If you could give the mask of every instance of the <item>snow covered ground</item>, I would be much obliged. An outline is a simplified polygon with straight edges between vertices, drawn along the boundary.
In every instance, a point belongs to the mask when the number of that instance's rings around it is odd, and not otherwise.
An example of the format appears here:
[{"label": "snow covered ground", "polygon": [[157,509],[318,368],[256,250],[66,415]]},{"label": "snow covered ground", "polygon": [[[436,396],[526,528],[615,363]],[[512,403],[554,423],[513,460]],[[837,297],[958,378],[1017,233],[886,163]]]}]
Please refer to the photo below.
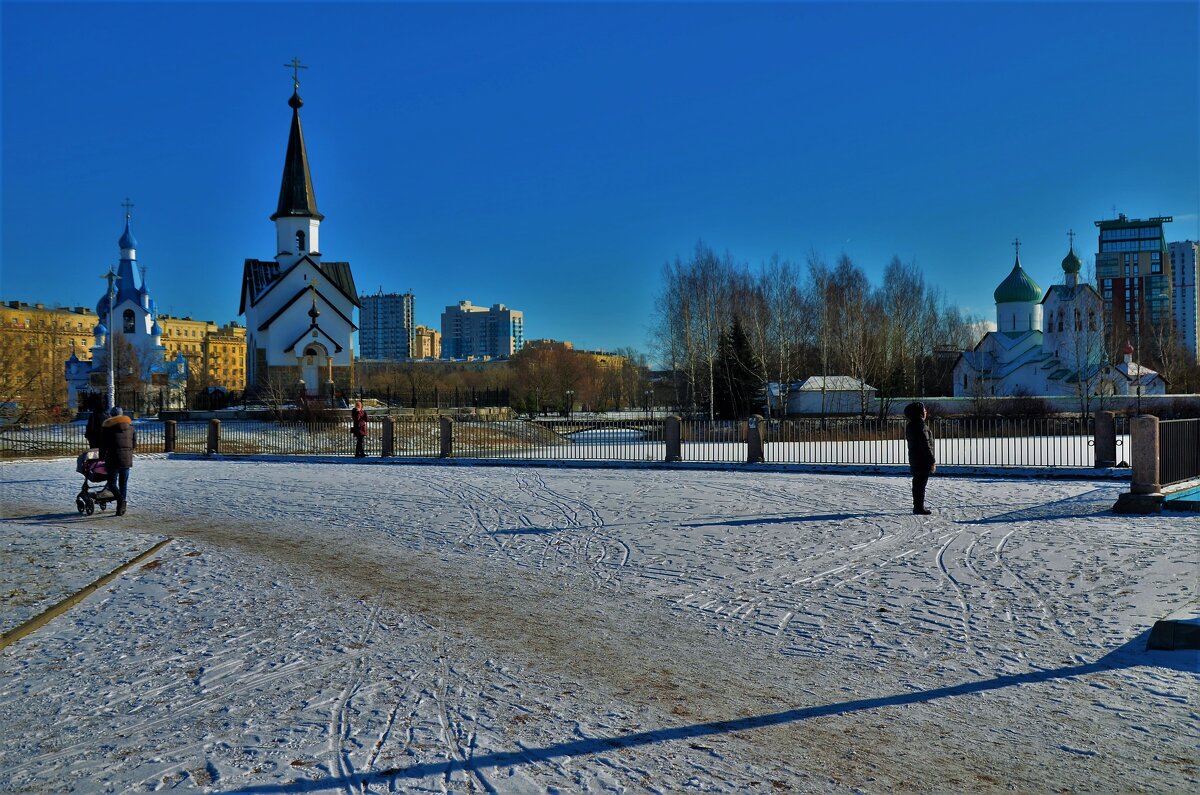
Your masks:
[{"label": "snow covered ground", "polygon": [[1150,624],[1169,613],[1196,611],[1200,521],[1185,514],[1131,517],[1110,514],[1120,483],[935,478],[929,489],[934,516],[913,516],[906,477],[743,471],[400,464],[385,461],[189,460],[146,455],[133,468],[129,515],[76,515],[74,460],[0,462],[0,627],[6,631],[168,536],[173,542],[44,626],[0,650],[0,792],[572,792],[1196,791],[1200,784],[1197,654],[1143,651]]}]

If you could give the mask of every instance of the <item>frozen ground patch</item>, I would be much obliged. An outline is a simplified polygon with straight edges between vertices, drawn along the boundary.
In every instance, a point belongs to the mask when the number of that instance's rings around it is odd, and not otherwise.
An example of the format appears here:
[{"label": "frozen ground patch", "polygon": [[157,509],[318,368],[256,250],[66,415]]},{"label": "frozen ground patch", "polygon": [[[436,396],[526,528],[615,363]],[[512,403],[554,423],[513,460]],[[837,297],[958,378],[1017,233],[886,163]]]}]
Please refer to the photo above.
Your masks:
[{"label": "frozen ground patch", "polygon": [[[957,479],[931,483],[932,518],[907,514],[907,478],[782,473],[545,469],[139,459],[133,473],[129,515],[78,518],[69,505],[77,485],[71,461],[0,463],[4,536],[22,544],[57,535],[86,550],[128,541],[134,555],[166,534],[177,538],[152,567],[135,569],[0,655],[0,789],[34,792],[185,789],[230,792],[876,791],[885,790],[1193,789],[1197,786],[1196,656],[1141,651],[1152,621],[1196,602],[1198,520],[1112,515],[1118,484]],[[5,581],[29,576],[4,567]]]}]

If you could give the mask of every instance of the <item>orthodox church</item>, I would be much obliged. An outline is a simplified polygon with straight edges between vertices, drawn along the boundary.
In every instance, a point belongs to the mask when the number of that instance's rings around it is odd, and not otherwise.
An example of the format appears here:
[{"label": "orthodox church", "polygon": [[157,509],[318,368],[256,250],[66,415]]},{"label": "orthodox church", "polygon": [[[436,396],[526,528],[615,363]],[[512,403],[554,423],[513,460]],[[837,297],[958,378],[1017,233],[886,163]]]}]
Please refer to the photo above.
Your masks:
[{"label": "orthodox church", "polygon": [[1105,348],[1103,299],[1092,285],[1079,281],[1082,262],[1073,249],[1073,242],[1062,262],[1064,281],[1044,292],[1022,267],[1018,252],[1013,269],[994,291],[997,331],[987,333],[972,351],[963,351],[954,369],[954,397],[1123,395],[1136,394],[1165,394],[1165,384],[1159,374],[1132,362],[1132,348],[1126,344],[1123,362],[1114,366],[1109,361]]},{"label": "orthodox church", "polygon": [[114,361],[115,399],[124,409],[143,412],[183,406],[189,376],[188,363],[181,352],[174,360],[168,360],[166,349],[161,340],[163,331],[156,319],[158,310],[148,291],[143,268],[139,285],[135,280],[137,242],[130,231],[131,215],[127,204],[124,231],[119,240],[120,260],[110,288],[101,296],[96,306],[98,321],[93,330],[94,343],[90,361],[80,360],[74,350],[65,365],[65,377],[68,384],[68,403],[73,408],[82,408],[89,394],[107,395],[109,336],[115,350]]},{"label": "orthodox church", "polygon": [[319,234],[322,215],[317,208],[299,113],[303,103],[298,93],[299,80],[294,77],[294,92],[288,102],[293,111],[277,208],[271,218],[276,228],[276,252],[273,260],[245,259],[239,313],[246,315],[247,353],[247,387],[259,392],[270,391],[278,395],[327,398],[337,391],[350,389],[354,357],[351,336],[357,327],[351,318],[359,304],[349,262],[323,262]]}]

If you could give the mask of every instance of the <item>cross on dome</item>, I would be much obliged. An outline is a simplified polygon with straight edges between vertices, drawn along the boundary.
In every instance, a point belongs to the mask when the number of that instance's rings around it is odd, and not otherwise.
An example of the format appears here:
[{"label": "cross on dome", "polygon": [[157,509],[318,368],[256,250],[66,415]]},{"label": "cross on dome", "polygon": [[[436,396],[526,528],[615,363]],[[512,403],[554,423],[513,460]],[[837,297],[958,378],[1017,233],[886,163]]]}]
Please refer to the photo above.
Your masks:
[{"label": "cross on dome", "polygon": [[309,68],[305,65],[302,65],[297,57],[294,57],[290,63],[284,64],[285,68],[289,68],[293,70],[294,91],[298,91],[299,84],[298,75],[298,70],[302,68]]}]

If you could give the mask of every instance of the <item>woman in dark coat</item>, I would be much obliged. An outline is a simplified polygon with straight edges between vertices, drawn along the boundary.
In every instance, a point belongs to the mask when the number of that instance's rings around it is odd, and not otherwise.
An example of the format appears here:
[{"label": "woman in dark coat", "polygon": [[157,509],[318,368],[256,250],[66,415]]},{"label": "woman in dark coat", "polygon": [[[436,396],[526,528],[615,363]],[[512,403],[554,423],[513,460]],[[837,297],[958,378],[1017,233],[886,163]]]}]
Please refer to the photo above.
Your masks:
[{"label": "woman in dark coat", "polygon": [[128,477],[136,448],[136,431],[129,417],[124,416],[120,407],[114,406],[109,411],[109,417],[102,426],[100,454],[105,462],[109,478],[107,489],[117,497],[116,515],[125,515]]},{"label": "woman in dark coat", "polygon": [[356,445],[355,452],[355,457],[365,457],[364,442],[368,432],[367,423],[367,416],[361,400],[356,400],[351,413],[351,431],[355,438]]},{"label": "woman in dark coat", "polygon": [[919,401],[905,406],[904,413],[907,418],[906,435],[910,468],[912,476],[913,513],[927,515],[932,513],[925,505],[925,492],[928,479],[936,470],[933,439],[932,434],[926,423],[927,411],[925,405]]},{"label": "woman in dark coat", "polygon": [[85,429],[85,437],[90,448],[99,448],[102,440],[102,426],[107,417],[105,413],[99,396],[93,395],[87,400],[89,413]]}]

